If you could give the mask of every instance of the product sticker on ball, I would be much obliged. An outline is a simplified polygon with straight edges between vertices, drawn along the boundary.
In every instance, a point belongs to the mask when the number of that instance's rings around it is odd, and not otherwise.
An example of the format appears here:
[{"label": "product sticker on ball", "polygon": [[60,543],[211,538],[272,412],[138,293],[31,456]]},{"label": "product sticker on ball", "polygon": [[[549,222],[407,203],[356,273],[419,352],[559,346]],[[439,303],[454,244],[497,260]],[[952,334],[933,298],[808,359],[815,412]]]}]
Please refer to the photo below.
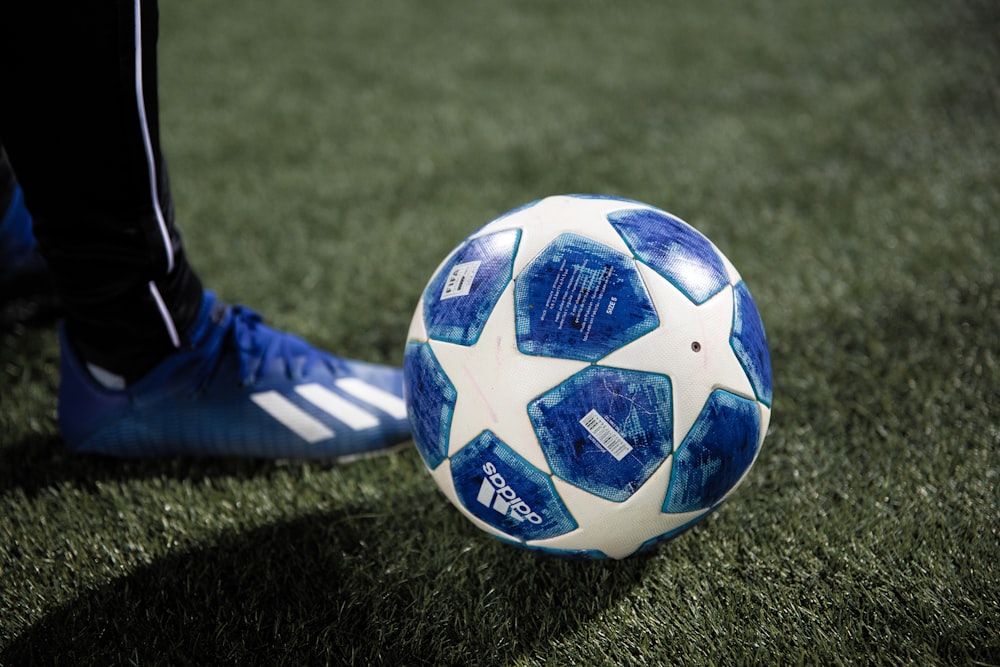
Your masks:
[{"label": "product sticker on ball", "polygon": [[632,446],[618,433],[610,423],[593,408],[580,422],[602,447],[619,462],[633,450]]},{"label": "product sticker on ball", "polygon": [[435,275],[425,289],[423,296],[423,314],[427,335],[433,339],[463,345],[472,345],[477,341],[498,300],[512,279],[512,267],[520,237],[520,230],[505,230],[468,240],[459,247],[447,263]]},{"label": "product sticker on ball", "polygon": [[444,288],[439,300],[444,300],[469,295],[477,272],[481,264],[481,260],[475,260],[458,264],[452,268],[445,282]]},{"label": "product sticker on ball", "polygon": [[591,365],[532,401],[528,407],[528,414],[546,459],[555,475],[600,497],[617,502],[626,501],[673,452],[672,386],[669,377],[660,374]]}]

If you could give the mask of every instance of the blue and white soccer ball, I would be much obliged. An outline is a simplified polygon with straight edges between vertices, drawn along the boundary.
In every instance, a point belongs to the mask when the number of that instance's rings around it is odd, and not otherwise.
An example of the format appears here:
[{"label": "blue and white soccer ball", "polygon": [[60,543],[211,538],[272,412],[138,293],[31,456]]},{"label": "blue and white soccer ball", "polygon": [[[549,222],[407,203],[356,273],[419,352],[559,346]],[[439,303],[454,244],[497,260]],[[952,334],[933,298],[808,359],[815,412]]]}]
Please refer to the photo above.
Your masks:
[{"label": "blue and white soccer ball", "polygon": [[671,214],[639,202],[601,196],[556,196],[508,212],[467,237],[440,265],[425,289],[412,320],[405,352],[404,385],[414,440],[430,473],[449,500],[479,528],[509,543],[565,556],[620,559],[675,536],[715,510],[738,486],[757,457],[768,426],[772,396],[770,356],[759,312],[738,272],[704,235]]}]

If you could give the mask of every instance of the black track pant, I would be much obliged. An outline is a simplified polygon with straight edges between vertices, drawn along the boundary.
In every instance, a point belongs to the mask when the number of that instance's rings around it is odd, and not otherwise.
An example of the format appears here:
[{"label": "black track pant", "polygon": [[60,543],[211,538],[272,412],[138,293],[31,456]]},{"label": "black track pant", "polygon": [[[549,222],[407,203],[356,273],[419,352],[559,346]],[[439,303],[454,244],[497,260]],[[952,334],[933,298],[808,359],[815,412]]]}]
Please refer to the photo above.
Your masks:
[{"label": "black track pant", "polygon": [[182,344],[201,304],[201,283],[186,261],[174,220],[166,170],[160,150],[156,66],[157,8],[155,0],[78,0],[59,4],[13,1],[0,4],[0,138],[34,220],[34,231],[66,311],[66,327],[72,343],[88,361],[134,379]]}]

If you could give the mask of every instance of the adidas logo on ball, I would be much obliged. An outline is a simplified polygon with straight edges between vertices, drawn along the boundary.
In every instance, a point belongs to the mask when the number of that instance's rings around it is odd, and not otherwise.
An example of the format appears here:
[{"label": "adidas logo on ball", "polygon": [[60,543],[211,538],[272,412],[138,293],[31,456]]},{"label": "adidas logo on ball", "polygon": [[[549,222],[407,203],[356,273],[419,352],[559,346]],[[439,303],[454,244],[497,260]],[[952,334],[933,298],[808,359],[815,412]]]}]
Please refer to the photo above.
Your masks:
[{"label": "adidas logo on ball", "polygon": [[506,481],[492,462],[485,462],[481,468],[486,475],[477,497],[478,502],[487,507],[491,507],[505,517],[511,509],[510,516],[518,521],[527,520],[534,524],[542,524],[542,517],[532,510],[530,506],[519,497],[517,493]]}]

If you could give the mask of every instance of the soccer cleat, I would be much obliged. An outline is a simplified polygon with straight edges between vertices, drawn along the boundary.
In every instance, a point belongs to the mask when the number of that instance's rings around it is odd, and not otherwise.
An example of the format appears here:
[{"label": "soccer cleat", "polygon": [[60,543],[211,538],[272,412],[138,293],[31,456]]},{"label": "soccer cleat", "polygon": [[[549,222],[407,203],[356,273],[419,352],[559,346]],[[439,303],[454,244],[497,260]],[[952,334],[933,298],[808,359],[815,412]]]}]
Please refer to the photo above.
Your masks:
[{"label": "soccer cleat", "polygon": [[344,460],[377,453],[409,439],[410,433],[402,391],[402,374],[399,369],[340,358],[314,348],[299,338],[264,325],[259,314],[243,306],[226,307],[207,291],[192,335],[192,345],[169,356],[139,381],[121,390],[108,389],[95,379],[73,351],[61,326],[61,382],[59,392],[59,426],[68,449],[122,457],[193,456],[325,459]]},{"label": "soccer cleat", "polygon": [[24,205],[23,194],[19,186],[15,185],[13,195],[7,208],[0,219],[0,301],[6,301],[17,297],[46,292],[51,290],[45,261],[37,251],[35,238],[32,233],[32,219]]}]

